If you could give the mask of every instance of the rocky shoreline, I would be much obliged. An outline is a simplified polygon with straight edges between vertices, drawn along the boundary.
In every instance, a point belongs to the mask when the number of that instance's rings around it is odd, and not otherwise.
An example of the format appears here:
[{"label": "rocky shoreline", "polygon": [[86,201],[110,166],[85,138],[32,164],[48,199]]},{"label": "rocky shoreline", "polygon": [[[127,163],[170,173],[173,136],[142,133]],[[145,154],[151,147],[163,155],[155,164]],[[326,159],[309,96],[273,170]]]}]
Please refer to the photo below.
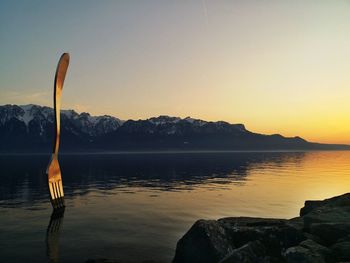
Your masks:
[{"label": "rocky shoreline", "polygon": [[306,201],[304,206],[300,211],[300,216],[289,220],[281,219],[275,219],[240,217],[224,218],[217,220],[198,220],[178,242],[173,263],[210,263],[261,262],[265,263],[280,262],[296,263],[303,262],[350,262],[350,192],[346,194],[321,201]]}]

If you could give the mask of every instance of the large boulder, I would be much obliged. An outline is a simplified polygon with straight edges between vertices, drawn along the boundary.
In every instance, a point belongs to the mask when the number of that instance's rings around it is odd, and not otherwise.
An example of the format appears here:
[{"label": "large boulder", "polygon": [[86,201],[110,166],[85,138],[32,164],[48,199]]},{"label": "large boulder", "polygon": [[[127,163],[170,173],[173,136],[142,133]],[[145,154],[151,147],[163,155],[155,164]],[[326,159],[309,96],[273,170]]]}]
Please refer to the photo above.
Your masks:
[{"label": "large boulder", "polygon": [[325,247],[310,239],[307,239],[299,244],[298,246],[291,247],[287,249],[284,255],[287,262],[290,263],[321,263],[332,262],[332,259],[331,250]]},{"label": "large boulder", "polygon": [[191,228],[179,241],[177,245],[175,258],[174,258],[173,262],[182,263],[210,263],[217,262],[230,252],[234,250],[234,246],[230,239],[230,235],[228,235],[225,228],[218,221],[212,220],[204,221],[206,220],[198,220]]},{"label": "large boulder", "polygon": [[304,206],[300,211],[300,215],[301,217],[316,209],[324,206],[335,207],[349,207],[350,205],[350,193],[347,193],[342,195],[323,200],[322,201],[318,200],[309,200],[305,201],[305,205]]},{"label": "large boulder", "polygon": [[345,194],[340,196],[324,200],[325,201],[309,201],[305,202],[305,207],[301,209],[302,220],[304,221],[304,231],[318,237],[323,245],[329,246],[339,241],[338,240],[350,235],[350,194]]},{"label": "large boulder", "polygon": [[350,241],[343,241],[345,242],[341,242],[337,243],[331,247],[333,255],[338,260],[336,261],[346,262],[350,262]]},{"label": "large boulder", "polygon": [[348,223],[336,223],[329,222],[325,223],[317,223],[311,224],[311,225],[308,229],[309,232],[314,235],[320,238],[322,244],[329,246],[337,242],[343,238],[350,234],[350,222]]}]

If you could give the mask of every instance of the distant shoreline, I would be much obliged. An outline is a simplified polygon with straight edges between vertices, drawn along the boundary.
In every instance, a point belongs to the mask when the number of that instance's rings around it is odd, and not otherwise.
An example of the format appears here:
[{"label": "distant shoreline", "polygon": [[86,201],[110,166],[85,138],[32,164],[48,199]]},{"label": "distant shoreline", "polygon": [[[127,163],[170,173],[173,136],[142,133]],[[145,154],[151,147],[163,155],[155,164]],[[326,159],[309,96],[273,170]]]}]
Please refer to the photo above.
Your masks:
[{"label": "distant shoreline", "polygon": [[[139,155],[147,154],[151,154],[149,155],[156,154],[205,154],[216,153],[220,154],[233,153],[293,153],[316,152],[345,152],[350,151],[350,149],[307,149],[303,150],[181,150],[169,150],[147,151],[95,151],[97,152],[91,151],[84,151],[60,152],[60,155],[134,155],[141,154]],[[7,153],[3,152],[0,152],[0,156],[5,156],[14,155],[12,156],[21,155],[50,155],[52,152],[11,152]]]},{"label": "distant shoreline", "polygon": [[[62,111],[60,152],[73,153],[103,154],[148,153],[193,153],[213,152],[217,153],[226,152],[288,152],[293,151],[301,152],[319,150],[350,150],[350,145],[342,144],[327,144],[308,141],[298,136],[286,137],[280,134],[261,134],[247,130],[243,123],[233,124],[223,121],[212,122],[199,119],[174,117],[163,115],[142,120],[132,120],[122,121],[117,118],[105,115],[101,116],[92,116],[88,113],[79,113],[72,111]],[[0,152],[7,153],[45,153],[50,152],[53,139],[54,123],[53,109],[36,105],[5,105],[0,107]]]}]

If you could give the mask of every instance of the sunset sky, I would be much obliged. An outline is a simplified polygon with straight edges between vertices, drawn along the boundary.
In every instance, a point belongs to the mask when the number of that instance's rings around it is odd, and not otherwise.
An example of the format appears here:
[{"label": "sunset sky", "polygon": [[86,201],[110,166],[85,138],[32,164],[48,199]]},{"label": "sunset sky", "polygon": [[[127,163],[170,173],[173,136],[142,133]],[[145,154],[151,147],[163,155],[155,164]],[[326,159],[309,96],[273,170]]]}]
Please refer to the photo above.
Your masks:
[{"label": "sunset sky", "polygon": [[136,119],[162,115],[198,118],[208,120],[223,120],[233,123],[244,123],[249,130],[266,134],[279,133],[286,136],[298,135],[308,140],[329,143],[350,143],[350,1],[295,1],[208,1],[139,1],[0,1],[0,104],[36,104],[52,106],[53,79],[56,66],[61,53],[70,52],[71,62],[63,92],[62,108],[71,108],[80,112],[87,111],[94,115],[107,114],[123,119]]}]

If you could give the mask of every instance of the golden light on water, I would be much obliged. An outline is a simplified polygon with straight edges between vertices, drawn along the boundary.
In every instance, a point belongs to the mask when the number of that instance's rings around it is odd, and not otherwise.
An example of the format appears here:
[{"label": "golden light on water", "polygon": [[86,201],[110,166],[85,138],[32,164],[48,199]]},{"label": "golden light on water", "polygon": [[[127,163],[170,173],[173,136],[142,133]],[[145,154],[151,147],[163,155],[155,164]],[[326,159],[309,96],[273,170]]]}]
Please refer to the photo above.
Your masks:
[{"label": "golden light on water", "polygon": [[[205,180],[203,184],[182,186],[178,190],[158,191],[141,187],[130,187],[124,192],[116,189],[117,196],[106,199],[100,200],[93,195],[89,197],[94,199],[93,204],[97,203],[101,210],[105,210],[109,207],[114,207],[120,211],[127,210],[131,208],[143,215],[151,216],[149,212],[155,210],[163,216],[171,215],[177,217],[191,225],[194,218],[214,219],[232,216],[271,217],[280,218],[290,218],[298,216],[300,208],[304,205],[305,200],[321,200],[346,193],[350,188],[350,152],[307,152],[303,153],[266,154],[266,161],[252,162],[242,174],[238,175],[232,172],[232,178],[216,178]],[[81,201],[77,198],[74,202],[79,207]]]}]

